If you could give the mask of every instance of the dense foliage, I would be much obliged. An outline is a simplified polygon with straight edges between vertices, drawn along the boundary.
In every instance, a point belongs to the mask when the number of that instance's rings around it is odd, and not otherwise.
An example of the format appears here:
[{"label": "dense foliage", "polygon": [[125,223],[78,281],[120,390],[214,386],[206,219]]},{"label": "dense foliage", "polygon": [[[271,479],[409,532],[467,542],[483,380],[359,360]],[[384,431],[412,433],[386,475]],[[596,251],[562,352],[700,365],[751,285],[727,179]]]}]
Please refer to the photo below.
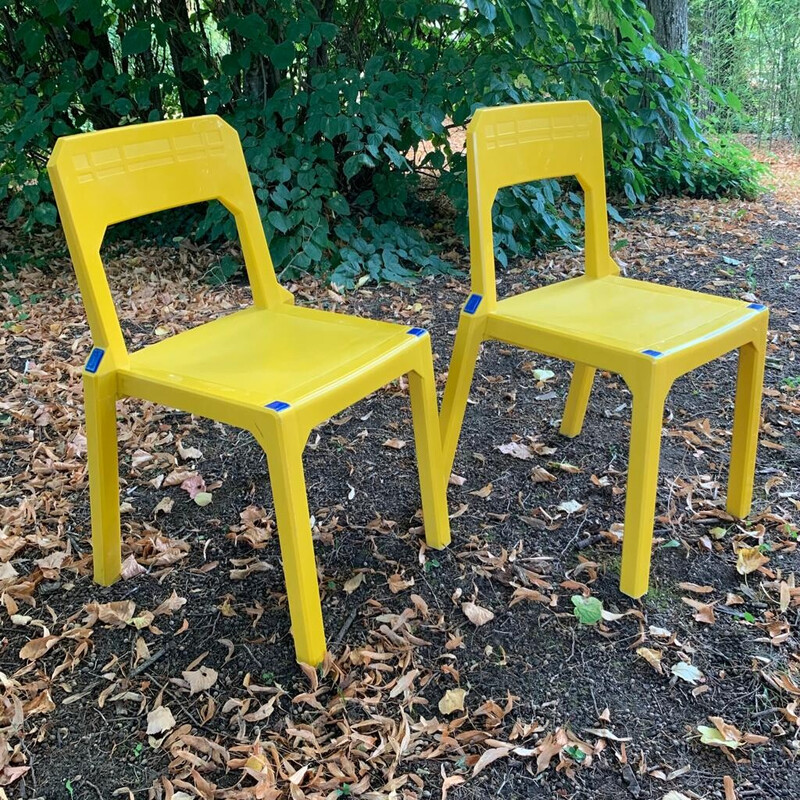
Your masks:
[{"label": "dense foliage", "polygon": [[[223,0],[0,0],[0,164],[0,192],[7,201],[9,218],[54,225],[56,213],[43,167],[56,136],[182,114],[220,113],[239,129],[276,264],[285,276],[321,271],[343,286],[370,279],[403,280],[415,270],[443,267],[409,220],[430,221],[430,211],[419,200],[419,184],[430,174],[455,205],[457,227],[466,235],[465,163],[462,152],[451,150],[450,131],[464,124],[476,106],[548,99],[588,98],[603,116],[610,191],[635,203],[662,192],[752,194],[759,176],[744,152],[708,143],[688,102],[698,77],[692,62],[659,49],[649,32],[653,22],[640,0],[602,0],[590,6],[568,0],[475,0],[436,2],[421,0]],[[571,243],[580,225],[581,200],[570,181],[549,181],[502,191],[496,210],[498,256],[501,261],[525,248],[542,248],[556,241]],[[226,211],[212,205],[199,225],[199,234],[214,237],[234,234]]]},{"label": "dense foliage", "polygon": [[724,109],[720,122],[729,129],[750,131],[769,136],[788,137],[800,142],[800,6],[796,0],[690,0],[690,49],[706,69],[710,82],[723,89],[735,91],[740,101],[734,109]]}]

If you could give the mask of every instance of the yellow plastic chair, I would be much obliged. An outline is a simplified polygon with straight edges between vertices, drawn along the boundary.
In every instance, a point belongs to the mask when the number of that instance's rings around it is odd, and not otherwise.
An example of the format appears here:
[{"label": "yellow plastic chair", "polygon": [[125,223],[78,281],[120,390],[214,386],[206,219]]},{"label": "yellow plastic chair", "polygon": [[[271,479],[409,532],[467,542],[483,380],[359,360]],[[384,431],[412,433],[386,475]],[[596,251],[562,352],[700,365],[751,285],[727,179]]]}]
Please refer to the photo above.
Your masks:
[{"label": "yellow plastic chair", "polygon": [[[751,504],[769,313],[764,306],[621,277],[609,250],[601,127],[600,117],[587,101],[571,101],[478,109],[467,130],[471,271],[471,292],[461,312],[441,413],[443,448],[448,475],[452,466],[481,341],[497,340],[575,363],[560,433],[571,438],[580,434],[596,368],[620,373],[633,394],[631,433],[620,589],[631,597],[643,596],[648,587],[663,414],[666,395],[676,378],[738,347],[739,362],[727,511],[740,518],[748,515]],[[535,180],[575,175],[585,192],[585,275],[498,301],[496,294],[491,207],[500,188]]]},{"label": "yellow plastic chair", "polygon": [[[108,586],[119,577],[121,562],[117,442],[115,402],[120,397],[139,397],[250,430],[266,452],[276,512],[297,660],[314,665],[322,661],[326,648],[301,454],[312,427],[400,376],[408,373],[427,543],[437,549],[449,544],[449,529],[430,339],[425,330],[294,306],[292,296],[276,279],[237,133],[216,115],[140,125],[60,138],[47,166],[90,324],[94,347],[85,366],[84,379],[95,581]],[[108,225],[169,208],[217,199],[234,215],[253,294],[253,306],[130,353],[126,348],[99,251]]]}]

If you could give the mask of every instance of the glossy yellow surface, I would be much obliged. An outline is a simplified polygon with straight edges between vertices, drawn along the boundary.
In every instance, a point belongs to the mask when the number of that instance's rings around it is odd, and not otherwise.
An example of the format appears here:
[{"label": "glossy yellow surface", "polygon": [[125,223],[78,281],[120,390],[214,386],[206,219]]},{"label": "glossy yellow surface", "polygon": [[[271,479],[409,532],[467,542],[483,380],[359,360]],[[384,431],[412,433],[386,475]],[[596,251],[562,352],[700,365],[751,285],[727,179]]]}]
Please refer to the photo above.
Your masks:
[{"label": "glossy yellow surface", "polygon": [[[736,348],[740,351],[727,509],[739,518],[750,512],[759,420],[769,312],[761,305],[621,277],[609,250],[600,116],[585,100],[478,109],[467,131],[472,292],[461,313],[440,417],[446,472],[452,467],[481,341],[498,340],[575,363],[560,432],[570,437],[580,434],[596,368],[620,373],[632,392],[632,420],[620,587],[628,595],[639,598],[648,588],[663,412],[667,393],[676,378]],[[492,207],[498,189],[529,181],[575,175],[584,189],[586,214],[585,275],[511,297],[497,300],[492,231]]]},{"label": "glossy yellow surface", "polygon": [[[95,343],[84,373],[95,580],[107,586],[119,577],[121,562],[117,442],[115,403],[118,397],[139,397],[251,430],[266,453],[276,512],[297,660],[317,666],[323,660],[326,648],[301,451],[313,427],[400,376],[408,374],[427,543],[436,549],[447,545],[450,539],[430,339],[424,330],[294,306],[292,295],[277,282],[236,131],[215,116],[154,123],[68,137],[58,141],[48,167]],[[108,225],[168,208],[217,199],[235,216],[254,300],[253,306],[130,353],[126,348],[100,256],[100,247]]]}]

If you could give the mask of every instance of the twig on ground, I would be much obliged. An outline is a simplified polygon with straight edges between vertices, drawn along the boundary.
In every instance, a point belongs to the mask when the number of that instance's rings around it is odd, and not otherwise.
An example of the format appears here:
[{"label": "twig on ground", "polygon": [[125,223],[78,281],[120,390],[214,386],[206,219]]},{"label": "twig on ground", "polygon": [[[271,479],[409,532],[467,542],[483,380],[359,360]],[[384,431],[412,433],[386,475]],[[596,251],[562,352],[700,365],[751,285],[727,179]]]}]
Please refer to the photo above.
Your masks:
[{"label": "twig on ground", "polygon": [[338,632],[331,642],[331,647],[338,646],[341,642],[344,636],[354,622],[360,609],[360,606],[356,606],[351,612]]},{"label": "twig on ground", "polygon": [[162,648],[135,668],[130,671],[129,678],[136,677],[158,661],[166,654],[166,648]]},{"label": "twig on ground", "polygon": [[592,546],[604,540],[606,535],[599,533],[590,536],[584,540],[576,542],[575,549],[582,550]]},{"label": "twig on ground", "polygon": [[104,800],[104,796],[100,789],[96,785],[90,781],[84,778],[84,783],[94,789],[100,799],[100,800]]}]

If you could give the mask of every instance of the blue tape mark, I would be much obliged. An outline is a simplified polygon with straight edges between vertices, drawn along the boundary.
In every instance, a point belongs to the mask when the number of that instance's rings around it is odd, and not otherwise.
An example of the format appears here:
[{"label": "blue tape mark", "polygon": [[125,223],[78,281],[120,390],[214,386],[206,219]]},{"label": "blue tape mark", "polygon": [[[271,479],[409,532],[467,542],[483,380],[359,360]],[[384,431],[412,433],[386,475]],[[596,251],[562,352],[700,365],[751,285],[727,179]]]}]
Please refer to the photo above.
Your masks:
[{"label": "blue tape mark", "polygon": [[423,335],[427,332],[425,329],[418,327],[413,327],[406,332],[410,335],[413,335],[419,337]]},{"label": "blue tape mark", "polygon": [[97,372],[105,352],[103,348],[94,348],[90,354],[90,355],[85,366],[85,371],[93,374]]},{"label": "blue tape mark", "polygon": [[644,354],[656,358],[662,356],[663,352],[651,349],[646,349],[641,352]]},{"label": "blue tape mark", "polygon": [[758,303],[750,303],[747,308],[753,309],[757,311],[761,311],[765,309],[766,307],[765,305]]},{"label": "blue tape mark", "polygon": [[474,314],[480,304],[482,300],[482,295],[472,294],[468,299],[463,309],[464,312],[470,314]]},{"label": "blue tape mark", "polygon": [[278,411],[282,411],[290,408],[290,404],[283,401],[273,401],[265,406],[265,407],[272,410]]}]

